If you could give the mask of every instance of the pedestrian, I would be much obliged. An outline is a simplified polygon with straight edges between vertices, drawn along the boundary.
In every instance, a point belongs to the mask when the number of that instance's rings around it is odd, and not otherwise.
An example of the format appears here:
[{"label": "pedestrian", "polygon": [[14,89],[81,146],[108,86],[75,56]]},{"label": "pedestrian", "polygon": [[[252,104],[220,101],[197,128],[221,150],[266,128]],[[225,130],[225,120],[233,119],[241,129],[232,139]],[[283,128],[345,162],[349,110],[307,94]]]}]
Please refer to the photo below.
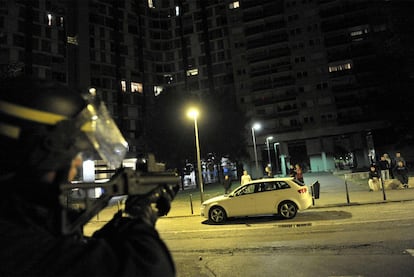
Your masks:
[{"label": "pedestrian", "polygon": [[405,165],[405,159],[402,157],[401,152],[397,151],[395,154],[394,163],[394,167],[396,167],[400,161]]},{"label": "pedestrian", "polygon": [[76,224],[84,213],[71,208],[61,199],[60,184],[69,185],[76,173],[76,167],[80,165],[78,153],[90,153],[94,151],[112,168],[120,167],[128,149],[128,145],[104,105],[93,92],[84,98],[79,92],[57,83],[16,76],[14,79],[1,79],[0,110],[0,149],[2,153],[0,160],[0,185],[2,189],[2,199],[0,203],[0,276],[175,276],[175,268],[171,255],[154,227],[159,213],[152,208],[152,204],[162,203],[162,211],[168,212],[172,195],[170,191],[157,189],[144,196],[128,196],[124,211],[119,212],[107,223],[90,237],[82,234],[82,226]]},{"label": "pedestrian", "polygon": [[389,173],[390,179],[393,179],[393,175],[392,171],[393,167],[393,163],[388,153],[384,153],[383,155],[385,159],[388,163],[389,167]]},{"label": "pedestrian", "polygon": [[368,183],[369,187],[369,191],[378,191],[381,187],[382,189],[382,183],[380,177],[380,175],[375,165],[371,165],[370,167]]},{"label": "pedestrian", "polygon": [[382,180],[388,180],[390,177],[389,170],[390,172],[390,165],[386,159],[384,155],[382,156],[381,157],[379,163],[379,167],[381,171],[381,176]]},{"label": "pedestrian", "polygon": [[300,181],[300,182],[304,183],[303,172],[301,166],[298,164],[296,164],[295,167],[295,176],[296,180]]},{"label": "pedestrian", "polygon": [[267,178],[273,177],[272,176],[272,170],[270,166],[269,165],[265,167],[265,173],[264,177]]},{"label": "pedestrian", "polygon": [[243,185],[247,183],[252,181],[251,177],[248,173],[246,169],[245,171],[244,169],[243,174],[241,177],[241,181],[240,184]]},{"label": "pedestrian", "polygon": [[289,169],[289,176],[295,178],[296,176],[295,168],[293,164],[290,164]]},{"label": "pedestrian", "polygon": [[224,178],[223,185],[225,194],[228,194],[230,191],[232,183],[231,177],[229,175],[225,175]]},{"label": "pedestrian", "polygon": [[397,162],[397,165],[393,170],[394,177],[400,182],[403,188],[408,188],[408,170],[403,161],[401,160]]},{"label": "pedestrian", "polygon": [[392,162],[390,157],[388,153],[384,153],[383,155],[385,159],[388,163],[390,166],[391,167]]}]

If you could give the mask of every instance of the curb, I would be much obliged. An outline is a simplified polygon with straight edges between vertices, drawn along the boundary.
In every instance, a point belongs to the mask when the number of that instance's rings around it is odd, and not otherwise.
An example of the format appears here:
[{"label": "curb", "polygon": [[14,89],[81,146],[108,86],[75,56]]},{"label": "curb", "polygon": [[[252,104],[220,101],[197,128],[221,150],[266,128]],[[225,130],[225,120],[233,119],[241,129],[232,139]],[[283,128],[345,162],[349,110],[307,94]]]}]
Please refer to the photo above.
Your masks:
[{"label": "curb", "polygon": [[367,205],[382,204],[400,202],[409,202],[414,201],[414,199],[401,199],[399,200],[385,200],[381,201],[365,202],[357,202],[345,203],[331,204],[327,204],[320,206],[312,206],[308,209],[328,208],[333,207],[343,207],[356,206]]}]

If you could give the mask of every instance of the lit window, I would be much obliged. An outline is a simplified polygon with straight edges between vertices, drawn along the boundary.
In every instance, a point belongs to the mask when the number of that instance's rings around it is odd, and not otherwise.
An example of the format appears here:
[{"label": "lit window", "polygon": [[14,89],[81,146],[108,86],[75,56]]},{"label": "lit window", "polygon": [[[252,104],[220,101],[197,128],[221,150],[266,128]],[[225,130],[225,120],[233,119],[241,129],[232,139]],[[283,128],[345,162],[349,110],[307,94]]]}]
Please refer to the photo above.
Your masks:
[{"label": "lit window", "polygon": [[148,0],[148,7],[151,8],[155,8],[153,1],[154,0]]},{"label": "lit window", "polygon": [[348,70],[352,69],[352,65],[351,62],[346,62],[348,63],[345,63],[337,65],[333,65],[329,66],[329,72],[336,72],[341,71]]},{"label": "lit window", "polygon": [[73,36],[72,38],[72,36],[68,36],[67,39],[67,43],[69,44],[78,45],[78,43],[77,36]]},{"label": "lit window", "polygon": [[126,82],[127,81],[123,80],[121,82],[121,88],[122,92],[126,92]]},{"label": "lit window", "polygon": [[154,96],[158,96],[162,93],[163,89],[163,87],[161,86],[154,86]]},{"label": "lit window", "polygon": [[231,9],[235,9],[240,7],[239,1],[235,1],[231,3],[230,2],[229,7]]},{"label": "lit window", "polygon": [[365,29],[355,30],[357,31],[352,31],[350,34],[351,37],[358,36],[365,34],[369,33],[368,32],[368,30],[366,27]]},{"label": "lit window", "polygon": [[187,70],[187,76],[194,76],[198,75],[198,69],[189,69],[191,70]]},{"label": "lit window", "polygon": [[355,36],[362,35],[363,34],[362,30],[357,30],[359,31],[354,31],[350,33],[351,36]]},{"label": "lit window", "polygon": [[361,29],[354,30],[349,33],[350,37],[351,37],[352,41],[361,41],[365,39],[365,35],[368,34],[369,30],[368,28],[359,28]]},{"label": "lit window", "polygon": [[175,7],[175,12],[176,16],[179,16],[180,14],[180,7],[178,6]]},{"label": "lit window", "polygon": [[62,16],[59,17],[58,26],[60,27],[64,27],[64,17]]},{"label": "lit window", "polygon": [[131,83],[131,92],[136,93],[143,93],[143,87],[142,83],[132,82]]},{"label": "lit window", "polygon": [[48,13],[47,16],[47,24],[48,26],[52,26],[52,23],[53,17],[51,13]]},{"label": "lit window", "polygon": [[166,74],[163,76],[165,81],[167,84],[171,84],[173,80],[173,76],[170,74]]}]

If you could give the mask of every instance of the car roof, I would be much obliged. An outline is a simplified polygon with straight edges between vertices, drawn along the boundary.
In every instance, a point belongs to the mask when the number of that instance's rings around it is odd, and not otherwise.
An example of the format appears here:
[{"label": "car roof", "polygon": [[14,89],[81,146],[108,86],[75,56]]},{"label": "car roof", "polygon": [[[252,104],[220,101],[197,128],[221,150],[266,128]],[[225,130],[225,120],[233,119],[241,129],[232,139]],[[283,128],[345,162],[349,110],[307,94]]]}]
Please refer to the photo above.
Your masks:
[{"label": "car roof", "polygon": [[250,184],[260,183],[266,181],[266,182],[279,181],[286,181],[293,180],[293,177],[277,177],[275,178],[264,178],[253,180],[245,184],[245,185]]}]

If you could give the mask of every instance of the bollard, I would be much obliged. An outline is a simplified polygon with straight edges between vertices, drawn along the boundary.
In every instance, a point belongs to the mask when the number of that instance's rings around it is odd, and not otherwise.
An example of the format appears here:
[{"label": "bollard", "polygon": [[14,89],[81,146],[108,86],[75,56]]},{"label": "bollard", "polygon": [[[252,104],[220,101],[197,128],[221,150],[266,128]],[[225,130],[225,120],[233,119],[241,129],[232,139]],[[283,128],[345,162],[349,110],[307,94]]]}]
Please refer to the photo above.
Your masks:
[{"label": "bollard", "polygon": [[315,194],[313,184],[311,186],[312,203],[312,206],[315,206]]},{"label": "bollard", "polygon": [[192,198],[192,194],[189,195],[190,201],[191,213],[193,216],[193,207]]},{"label": "bollard", "polygon": [[314,207],[315,203],[315,199],[319,199],[320,193],[320,185],[319,181],[316,181],[310,186],[312,198],[312,204]]},{"label": "bollard", "polygon": [[319,199],[320,195],[320,185],[319,181],[315,181],[310,187],[311,188],[312,202],[313,207],[315,204],[315,199]]},{"label": "bollard", "polygon": [[345,176],[345,186],[346,190],[347,204],[350,204],[350,201],[349,194],[347,181]]},{"label": "bollard", "polygon": [[385,181],[382,177],[382,173],[381,175],[381,179],[380,179],[382,184],[382,188],[383,200],[385,201],[387,200],[385,190]]}]

